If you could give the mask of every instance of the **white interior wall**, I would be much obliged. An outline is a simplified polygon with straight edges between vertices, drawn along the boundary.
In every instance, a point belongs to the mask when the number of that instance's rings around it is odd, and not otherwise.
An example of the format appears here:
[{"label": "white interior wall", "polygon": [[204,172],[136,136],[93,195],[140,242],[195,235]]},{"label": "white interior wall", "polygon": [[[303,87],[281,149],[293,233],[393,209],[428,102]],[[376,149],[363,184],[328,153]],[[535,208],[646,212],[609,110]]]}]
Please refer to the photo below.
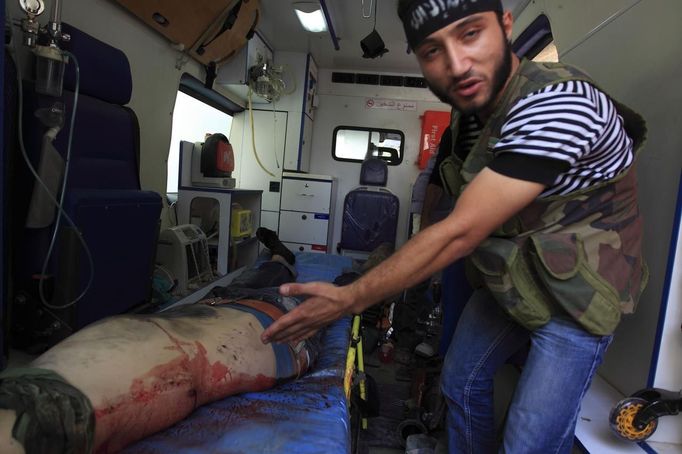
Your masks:
[{"label": "white interior wall", "polygon": [[[344,196],[359,184],[360,163],[354,163],[335,161],[331,154],[334,128],[341,125],[350,126],[364,126],[400,130],[405,134],[404,157],[401,165],[388,167],[388,188],[400,198],[400,211],[397,235],[397,242],[399,246],[405,242],[407,234],[407,214],[410,206],[412,185],[420,171],[415,163],[418,155],[421,126],[420,116],[426,110],[450,111],[449,106],[440,102],[426,89],[371,86],[354,84],[331,84],[331,70],[321,69],[319,73],[320,82],[319,105],[316,110],[313,131],[310,173],[330,175],[337,177],[337,190],[332,245],[336,245],[340,240],[340,236]],[[378,110],[366,108],[366,101],[369,97],[416,101],[417,111]]]},{"label": "white interior wall", "polygon": [[[682,222],[682,195],[679,195],[677,211],[680,215],[677,220],[678,231],[673,244],[675,255],[671,261],[672,267],[670,287],[666,299],[666,307],[665,318],[661,334],[661,344],[656,366],[656,372],[653,386],[659,388],[675,391],[682,389],[682,338],[682,332],[680,328],[682,321],[682,231],[679,227]],[[682,432],[680,428],[682,416],[659,419],[659,425],[651,440],[682,444]]]},{"label": "white interior wall", "polygon": [[315,61],[311,55],[305,53],[280,51],[275,54],[275,61],[277,65],[282,65],[285,75],[284,79],[290,92],[279,101],[279,105],[290,113],[287,128],[287,143],[284,162],[284,168],[288,170],[310,171],[311,144],[315,111],[312,105],[318,89],[317,81],[318,77],[318,69]]},{"label": "white interior wall", "polygon": [[283,163],[284,169],[296,171],[299,165],[299,146],[301,139],[301,123],[302,117],[299,106],[298,111],[289,111],[287,122],[285,152]]},{"label": "white interior wall", "polygon": [[284,95],[276,104],[277,108],[288,112],[286,142],[284,161],[284,168],[288,170],[297,170],[299,157],[299,148],[301,128],[301,118],[303,107],[303,100],[305,93],[305,76],[307,57],[306,53],[281,51],[275,53],[275,64],[283,66],[284,74],[284,79],[287,85],[288,94]]},{"label": "white interior wall", "polygon": [[237,188],[262,190],[262,206],[261,225],[277,231],[279,220],[280,193],[276,191],[270,191],[270,182],[280,183],[282,176],[288,112],[265,110],[253,110],[253,117],[255,144],[255,149],[259,159],[255,158],[249,110],[240,114],[238,125],[234,125],[231,136],[231,140],[235,154],[235,176]]},{"label": "white interior wall", "polygon": [[[249,109],[234,116],[230,140],[235,151],[237,188],[263,189],[261,225],[278,231],[280,192],[270,191],[270,182],[280,182],[283,169],[297,169],[302,116],[307,54],[298,52],[276,52],[275,57],[275,64],[283,68],[287,92],[276,102],[268,103],[253,94],[254,122],[254,132],[257,152],[266,169],[277,176],[270,175],[261,168],[254,156],[251,138],[251,128]],[[276,149],[277,161],[272,151]]]},{"label": "white interior wall", "polygon": [[[107,43],[122,50],[130,62],[133,86],[131,99],[129,106],[136,112],[140,126],[140,176],[143,189],[155,191],[162,195],[166,193],[167,159],[171,136],[172,114],[181,75],[185,72],[203,80],[204,76],[203,66],[190,59],[180,70],[175,67],[180,53],[171,47],[170,42],[112,1],[104,0],[70,0],[62,3],[62,20]],[[17,0],[7,0],[11,16],[15,18],[23,17]],[[46,0],[46,12],[38,18],[43,25],[47,22],[52,4],[52,0]],[[167,225],[168,217],[162,213],[162,221]],[[20,31],[15,27],[14,32]]]},{"label": "white interior wall", "polygon": [[[679,128],[682,123],[682,87],[678,84],[682,77],[682,44],[679,33],[679,25],[682,21],[682,3],[677,0],[570,0],[533,0],[520,15],[517,22],[517,33],[543,12],[549,17],[561,60],[586,69],[604,89],[617,99],[641,113],[648,121],[649,135],[645,150],[639,161],[640,203],[645,222],[644,250],[652,276],[635,315],[624,317],[599,373],[625,395],[647,385],[667,263],[679,174],[682,163],[682,135]],[[681,372],[678,368],[677,388],[682,387],[679,378]],[[682,357],[679,347],[675,355]]]}]

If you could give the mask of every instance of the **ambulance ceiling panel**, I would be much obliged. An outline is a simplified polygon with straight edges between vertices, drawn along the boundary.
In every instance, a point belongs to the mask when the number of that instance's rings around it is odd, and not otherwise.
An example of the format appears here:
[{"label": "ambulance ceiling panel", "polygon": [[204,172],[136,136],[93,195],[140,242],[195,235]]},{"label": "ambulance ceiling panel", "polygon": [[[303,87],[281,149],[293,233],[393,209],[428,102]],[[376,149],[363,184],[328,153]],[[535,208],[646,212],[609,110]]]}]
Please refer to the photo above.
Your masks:
[{"label": "ambulance ceiling panel", "polygon": [[[339,40],[340,50],[336,51],[329,33],[309,33],[303,30],[294,11],[291,0],[261,0],[262,16],[258,29],[266,38],[276,51],[294,51],[311,53],[320,68],[416,74],[420,73],[418,65],[413,55],[407,53],[407,45],[401,25],[396,13],[397,0],[324,0],[332,17],[334,29]],[[374,11],[375,6],[377,11],[376,18],[376,29],[383,40],[389,52],[378,58],[372,59],[363,58],[360,41],[373,31],[375,18]],[[528,3],[528,0],[502,0],[505,7],[517,13],[517,9]]]}]

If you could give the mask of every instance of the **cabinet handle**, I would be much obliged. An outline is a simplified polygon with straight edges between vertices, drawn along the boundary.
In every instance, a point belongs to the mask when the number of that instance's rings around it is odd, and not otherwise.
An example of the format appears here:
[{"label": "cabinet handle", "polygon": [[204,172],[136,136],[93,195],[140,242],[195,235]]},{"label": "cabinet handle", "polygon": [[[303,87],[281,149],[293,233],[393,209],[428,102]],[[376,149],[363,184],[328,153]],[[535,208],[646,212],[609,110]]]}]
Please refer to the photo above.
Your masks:
[{"label": "cabinet handle", "polygon": [[302,215],[302,219],[305,220],[307,219],[307,215]]}]

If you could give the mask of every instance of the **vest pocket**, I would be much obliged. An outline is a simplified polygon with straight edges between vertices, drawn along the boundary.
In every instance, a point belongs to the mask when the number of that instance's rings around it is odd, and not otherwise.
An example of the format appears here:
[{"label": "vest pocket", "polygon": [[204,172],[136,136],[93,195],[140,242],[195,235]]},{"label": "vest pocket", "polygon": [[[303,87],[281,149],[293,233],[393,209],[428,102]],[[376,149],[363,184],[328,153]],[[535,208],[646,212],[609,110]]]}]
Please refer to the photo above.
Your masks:
[{"label": "vest pocket", "polygon": [[522,256],[522,252],[514,241],[507,239],[492,237],[484,241],[470,256],[472,262],[481,274],[486,286],[504,310],[516,321],[528,329],[533,330],[542,326],[548,322],[551,315],[546,302],[546,298],[528,266],[528,261]]},{"label": "vest pocket", "polygon": [[596,335],[608,335],[614,331],[620,320],[620,299],[614,288],[590,267],[585,255],[582,241],[577,235],[568,233],[531,234],[531,256],[538,276],[557,304],[561,307],[588,331]]},{"label": "vest pocket", "polygon": [[444,189],[449,196],[454,197],[459,196],[462,187],[464,186],[465,182],[461,175],[461,163],[456,160],[453,156],[448,156],[442,162],[438,170],[440,173]]}]

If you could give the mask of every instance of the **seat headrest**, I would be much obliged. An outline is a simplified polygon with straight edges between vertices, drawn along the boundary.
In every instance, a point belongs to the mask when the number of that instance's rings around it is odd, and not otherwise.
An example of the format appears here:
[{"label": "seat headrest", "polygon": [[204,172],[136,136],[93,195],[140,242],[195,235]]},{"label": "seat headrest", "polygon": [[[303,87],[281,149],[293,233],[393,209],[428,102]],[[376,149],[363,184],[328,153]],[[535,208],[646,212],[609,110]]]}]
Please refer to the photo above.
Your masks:
[{"label": "seat headrest", "polygon": [[368,158],[361,164],[360,181],[360,185],[381,186],[385,186],[387,182],[387,175],[388,169],[386,161],[378,158]]},{"label": "seat headrest", "polygon": [[[80,69],[80,93],[114,104],[125,105],[130,101],[132,90],[132,81],[129,62],[125,54],[120,50],[66,23],[62,23],[63,32],[69,34],[71,38],[69,42],[64,43],[63,48],[76,56]],[[75,92],[76,78],[75,66],[71,62],[65,67],[64,88]]]}]

